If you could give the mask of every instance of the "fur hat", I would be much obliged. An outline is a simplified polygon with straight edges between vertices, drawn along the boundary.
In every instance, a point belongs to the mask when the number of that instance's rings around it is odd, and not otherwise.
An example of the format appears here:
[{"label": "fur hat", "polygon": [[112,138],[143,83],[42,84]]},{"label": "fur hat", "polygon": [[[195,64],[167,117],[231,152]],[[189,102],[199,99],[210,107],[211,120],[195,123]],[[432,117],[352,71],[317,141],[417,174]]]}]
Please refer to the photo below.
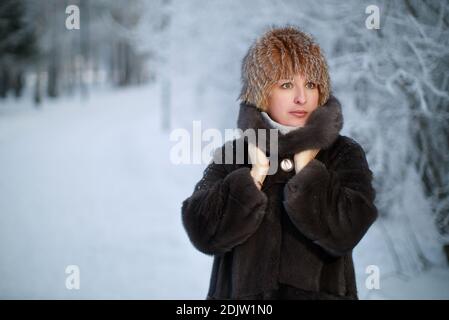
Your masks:
[{"label": "fur hat", "polygon": [[268,96],[274,84],[281,79],[291,79],[298,73],[304,75],[308,81],[314,82],[318,85],[319,93],[319,106],[322,106],[328,100],[330,93],[330,80],[328,72],[328,66],[319,46],[310,35],[306,34],[298,28],[293,26],[279,28],[271,27],[262,37],[256,40],[249,49],[242,62],[241,78],[242,82],[242,89],[239,98],[241,101],[252,104],[265,111],[268,105]]}]

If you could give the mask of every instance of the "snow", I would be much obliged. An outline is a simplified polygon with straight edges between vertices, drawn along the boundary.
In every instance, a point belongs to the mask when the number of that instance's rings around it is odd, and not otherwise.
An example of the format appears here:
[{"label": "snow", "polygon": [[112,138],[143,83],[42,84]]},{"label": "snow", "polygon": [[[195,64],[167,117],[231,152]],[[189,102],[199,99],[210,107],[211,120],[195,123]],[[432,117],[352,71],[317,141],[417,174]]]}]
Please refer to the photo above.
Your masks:
[{"label": "snow", "polygon": [[393,275],[385,278],[381,283],[379,290],[374,289],[367,291],[366,295],[360,297],[361,299],[380,300],[432,300],[445,300],[449,298],[449,273],[447,268],[434,268],[413,277],[408,277]]},{"label": "snow", "polygon": [[[2,105],[2,115],[0,119],[1,168],[0,191],[0,250],[2,257],[0,264],[0,298],[122,298],[155,299],[178,298],[205,298],[211,258],[195,252],[181,226],[180,209],[182,200],[190,195],[195,181],[200,178],[203,166],[173,166],[168,159],[170,144],[167,133],[160,132],[158,124],[158,90],[152,86],[99,94],[84,102],[76,98],[64,98],[38,111],[26,105],[14,105],[15,110]],[[65,286],[65,267],[72,264],[80,266],[81,290],[67,290]]]}]

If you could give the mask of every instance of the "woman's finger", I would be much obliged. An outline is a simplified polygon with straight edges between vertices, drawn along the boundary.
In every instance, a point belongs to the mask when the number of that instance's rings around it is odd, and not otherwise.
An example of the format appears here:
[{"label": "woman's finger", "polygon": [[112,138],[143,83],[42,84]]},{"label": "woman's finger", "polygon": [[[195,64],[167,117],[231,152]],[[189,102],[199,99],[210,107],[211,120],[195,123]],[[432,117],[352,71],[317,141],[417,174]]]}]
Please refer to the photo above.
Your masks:
[{"label": "woman's finger", "polygon": [[252,164],[260,166],[267,166],[269,165],[269,161],[264,152],[259,148],[250,142],[248,145],[249,156]]}]

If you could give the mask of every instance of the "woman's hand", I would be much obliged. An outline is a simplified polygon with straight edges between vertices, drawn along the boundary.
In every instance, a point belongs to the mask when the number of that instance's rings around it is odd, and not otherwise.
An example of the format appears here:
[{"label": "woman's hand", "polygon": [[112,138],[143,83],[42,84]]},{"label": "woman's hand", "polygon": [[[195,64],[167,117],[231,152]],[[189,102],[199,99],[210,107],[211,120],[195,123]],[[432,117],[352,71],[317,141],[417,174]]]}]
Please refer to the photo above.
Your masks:
[{"label": "woman's hand", "polygon": [[296,173],[297,173],[305,167],[311,160],[315,158],[315,157],[319,151],[319,149],[308,149],[295,154],[294,156],[295,168]]},{"label": "woman's hand", "polygon": [[251,169],[250,173],[253,178],[255,183],[259,190],[261,190],[264,181],[269,169],[269,161],[264,152],[251,143],[248,143],[248,150],[250,161],[252,165],[252,169]]}]

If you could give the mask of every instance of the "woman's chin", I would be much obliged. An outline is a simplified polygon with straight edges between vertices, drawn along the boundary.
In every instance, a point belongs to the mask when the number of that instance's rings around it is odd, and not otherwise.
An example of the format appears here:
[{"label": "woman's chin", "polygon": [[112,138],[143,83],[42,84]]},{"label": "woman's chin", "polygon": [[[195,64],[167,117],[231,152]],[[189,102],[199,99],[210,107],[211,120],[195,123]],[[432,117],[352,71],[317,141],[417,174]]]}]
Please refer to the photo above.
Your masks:
[{"label": "woman's chin", "polygon": [[306,119],[290,119],[283,124],[287,126],[298,127],[302,127],[306,123]]}]

